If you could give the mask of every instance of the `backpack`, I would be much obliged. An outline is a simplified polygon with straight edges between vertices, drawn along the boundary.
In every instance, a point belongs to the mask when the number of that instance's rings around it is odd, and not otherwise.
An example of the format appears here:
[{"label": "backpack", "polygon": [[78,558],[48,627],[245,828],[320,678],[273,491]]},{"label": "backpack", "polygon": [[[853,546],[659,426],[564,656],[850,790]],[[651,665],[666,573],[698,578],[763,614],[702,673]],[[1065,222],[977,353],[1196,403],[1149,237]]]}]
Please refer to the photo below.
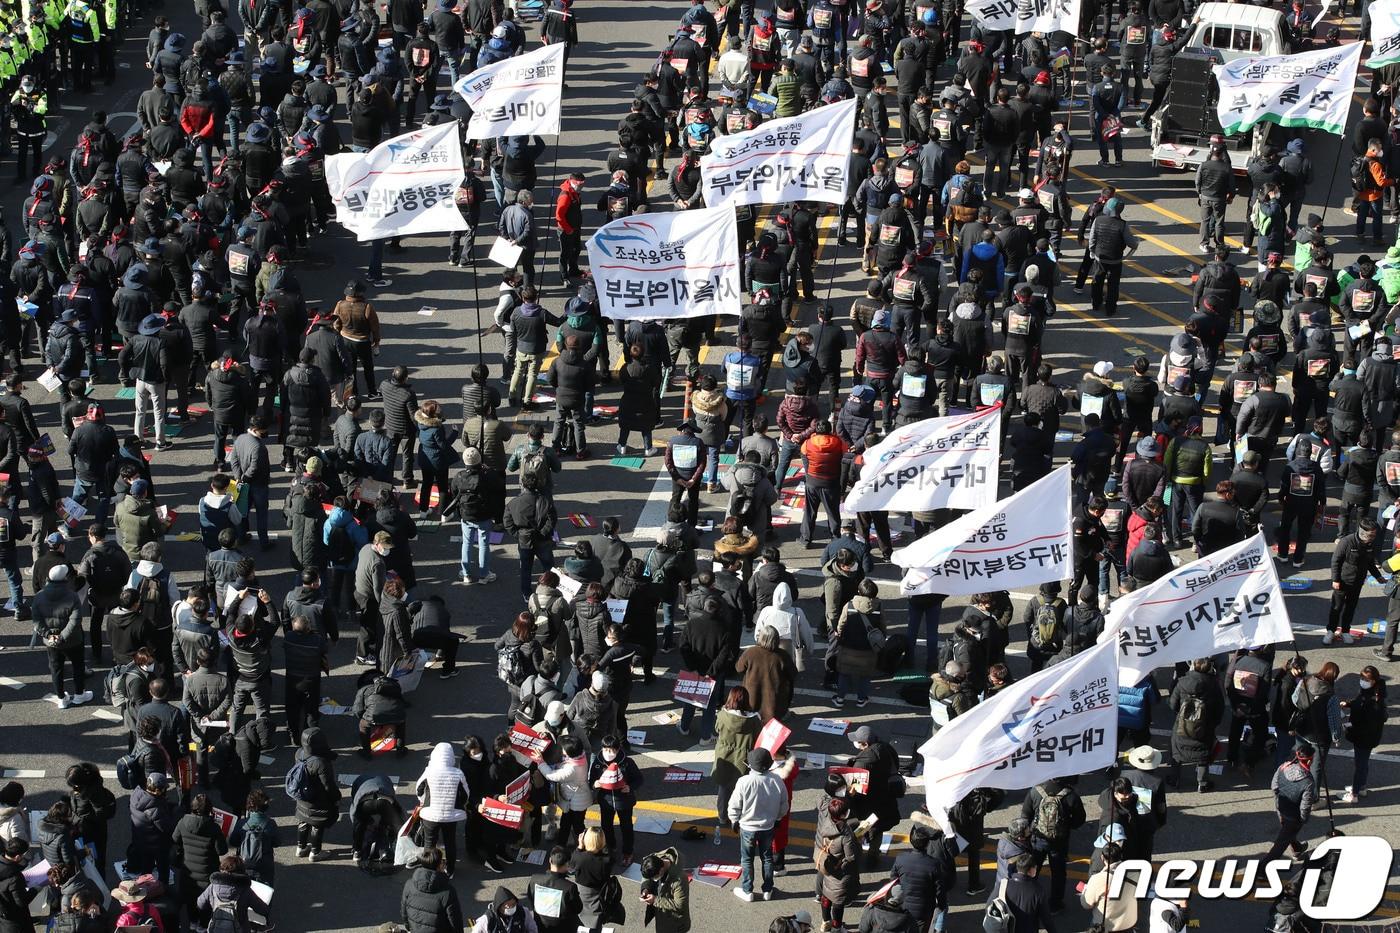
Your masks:
[{"label": "backpack", "polygon": [[1037,648],[1052,644],[1056,641],[1060,633],[1061,615],[1066,604],[1064,599],[1057,597],[1047,603],[1042,603],[1036,612],[1032,634],[1038,643]]},{"label": "backpack", "polygon": [[525,476],[533,476],[537,483],[537,489],[544,490],[548,481],[550,470],[547,458],[542,449],[527,451],[521,458],[519,472],[522,486]]},{"label": "backpack", "polygon": [[110,705],[122,709],[128,701],[126,694],[125,682],[126,678],[136,667],[135,660],[112,667],[106,674],[104,680],[104,699]]},{"label": "backpack", "polygon": [[1068,800],[1070,788],[1063,788],[1056,793],[1044,795],[1036,811],[1033,827],[1035,833],[1050,842],[1058,842],[1067,838],[1070,831],[1070,810]]},{"label": "backpack", "polygon": [[814,855],[814,865],[820,875],[831,877],[839,877],[842,869],[841,860],[830,848],[830,837],[822,837],[819,842]]},{"label": "backpack", "polygon": [[519,687],[524,681],[528,675],[520,644],[502,650],[498,653],[497,664],[497,678],[511,687]]},{"label": "backpack", "polygon": [[244,926],[239,923],[235,902],[223,900],[213,895],[211,890],[210,899],[210,917],[206,927],[206,933],[244,933]]},{"label": "backpack", "polygon": [[1178,715],[1177,728],[1178,735],[1198,741],[1204,741],[1208,738],[1210,730],[1207,726],[1206,721],[1207,712],[1204,700],[1200,696],[1189,695],[1183,701]]},{"label": "backpack", "polygon": [[876,662],[879,670],[892,675],[898,671],[909,650],[909,644],[907,636],[901,633],[896,633],[887,636],[882,646],[878,649]]},{"label": "backpack", "polygon": [[983,920],[983,927],[984,933],[1015,933],[1015,917],[1005,897],[1008,879],[1003,879],[999,884],[994,898],[988,903]]},{"label": "backpack", "polygon": [[1294,709],[1289,718],[1288,728],[1290,732],[1301,733],[1311,725],[1312,715],[1313,697],[1307,688],[1307,677],[1299,680],[1290,697],[1290,701]]},{"label": "backpack", "polygon": [[1352,189],[1359,193],[1374,189],[1374,180],[1369,170],[1368,159],[1364,156],[1358,156],[1352,159],[1349,170],[1349,176]]},{"label": "backpack", "polygon": [[656,585],[664,587],[667,583],[667,572],[674,556],[662,552],[660,562],[654,565],[652,558],[658,553],[658,549],[654,548],[647,554],[644,563],[645,575]]},{"label": "backpack", "polygon": [[284,785],[288,797],[297,802],[310,802],[311,792],[311,784],[305,760],[297,760],[286,774]]},{"label": "backpack", "polygon": [[143,743],[138,743],[132,751],[118,758],[116,765],[117,779],[120,786],[129,791],[144,785],[146,776],[143,765],[138,754],[138,750]]}]

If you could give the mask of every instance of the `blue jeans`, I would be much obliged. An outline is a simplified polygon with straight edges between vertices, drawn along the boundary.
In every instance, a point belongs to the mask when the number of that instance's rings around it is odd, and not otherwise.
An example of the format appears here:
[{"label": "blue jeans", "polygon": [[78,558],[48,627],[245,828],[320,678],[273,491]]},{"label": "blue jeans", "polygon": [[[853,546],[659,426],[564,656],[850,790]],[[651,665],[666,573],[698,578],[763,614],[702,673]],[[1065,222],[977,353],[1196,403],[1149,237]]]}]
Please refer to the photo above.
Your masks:
[{"label": "blue jeans", "polygon": [[797,443],[780,438],[776,473],[774,477],[777,487],[781,488],[784,482],[789,465],[793,459],[799,456],[800,447]]},{"label": "blue jeans", "polygon": [[543,571],[551,571],[554,565],[552,541],[534,548],[529,548],[518,545],[521,591],[523,597],[527,598],[534,588],[531,572],[534,562],[537,558]]},{"label": "blue jeans", "polygon": [[934,671],[937,667],[939,637],[938,626],[942,603],[942,598],[930,605],[923,605],[918,601],[924,597],[909,598],[907,611],[910,664],[914,663],[921,628],[924,632],[926,640],[926,671]]},{"label": "blue jeans", "polygon": [[[461,521],[461,542],[460,565],[461,576],[473,581],[486,576],[488,572],[490,552],[489,536],[492,529],[492,520],[488,518],[475,522]],[[473,568],[471,559],[474,548],[477,552],[477,559]]]},{"label": "blue jeans", "polygon": [[1117,555],[1113,555],[1113,559],[1107,559],[1099,563],[1098,576],[1098,589],[1100,596],[1110,596],[1110,571],[1117,578],[1121,592],[1122,581],[1125,575],[1123,565],[1116,560]]},{"label": "blue jeans", "polygon": [[248,513],[245,517],[245,534],[247,518],[256,511],[256,524],[258,537],[260,544],[268,544],[269,487],[265,484],[259,484],[249,481],[246,485],[248,492],[249,508]]},{"label": "blue jeans", "polygon": [[17,552],[0,560],[0,568],[2,568],[8,584],[10,593],[10,600],[5,605],[17,612],[24,606],[23,577],[20,568]]},{"label": "blue jeans", "polygon": [[722,447],[716,447],[706,446],[708,463],[706,472],[705,481],[712,484],[718,482],[718,474]]},{"label": "blue jeans", "polygon": [[748,893],[753,893],[753,861],[756,855],[761,860],[763,879],[762,892],[770,892],[774,890],[773,858],[772,843],[774,833],[772,829],[756,831],[740,830],[741,889]]},{"label": "blue jeans", "polygon": [[[1184,484],[1172,483],[1172,498],[1169,510],[1169,519],[1165,537],[1170,542],[1189,536],[1195,513],[1201,504],[1205,492],[1200,484]],[[1186,530],[1180,531],[1183,524]]]},{"label": "blue jeans", "polygon": [[672,640],[674,636],[675,627],[674,623],[675,611],[675,602],[662,603],[663,638],[668,642]]},{"label": "blue jeans", "polygon": [[450,78],[450,83],[454,85],[460,79],[460,67],[463,51],[462,47],[457,49],[450,49],[443,52],[442,56],[446,61],[448,67]]},{"label": "blue jeans", "polygon": [[[707,706],[701,711],[700,730],[700,738],[710,738],[714,733],[714,725],[716,717],[717,705],[726,693],[726,681],[724,677],[718,677],[715,686]],[[684,728],[688,728],[697,712],[697,707],[687,704],[682,704],[680,725]]]},{"label": "blue jeans", "polygon": [[[75,476],[72,489],[72,499],[88,508],[88,514],[92,516],[92,521],[100,525],[106,525],[110,503],[110,497],[104,495],[94,487],[90,487]],[[95,492],[97,501],[95,506],[89,503],[89,491]]]},{"label": "blue jeans", "polygon": [[870,687],[870,679],[841,673],[838,676],[837,694],[843,697],[854,688],[858,699],[868,699]]},{"label": "blue jeans", "polygon": [[1381,197],[1373,201],[1358,200],[1357,204],[1355,228],[1355,235],[1359,237],[1365,233],[1365,224],[1368,214],[1372,219],[1372,234],[1375,239],[1380,240],[1382,236],[1383,210]]}]

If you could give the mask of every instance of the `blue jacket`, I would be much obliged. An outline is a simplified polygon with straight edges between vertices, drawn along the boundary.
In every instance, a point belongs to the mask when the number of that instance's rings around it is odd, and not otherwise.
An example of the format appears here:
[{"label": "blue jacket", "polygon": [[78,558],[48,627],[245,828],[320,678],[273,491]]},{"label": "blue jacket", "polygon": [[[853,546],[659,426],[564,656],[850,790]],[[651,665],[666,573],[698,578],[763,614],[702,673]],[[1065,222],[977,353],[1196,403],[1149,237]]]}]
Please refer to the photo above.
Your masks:
[{"label": "blue jacket", "polygon": [[1155,685],[1149,677],[1133,687],[1119,686],[1118,724],[1120,729],[1142,730],[1148,727],[1150,720],[1151,694],[1156,690]]},{"label": "blue jacket", "polygon": [[[352,554],[357,555],[362,547],[369,543],[369,534],[364,526],[355,521],[350,511],[336,506],[331,509],[323,526],[323,544],[329,546],[331,533],[335,527],[344,526],[353,544]],[[332,561],[328,566],[335,569],[352,569],[357,561],[353,557],[349,564],[343,566]]]},{"label": "blue jacket", "polygon": [[963,259],[960,281],[966,281],[975,259],[978,268],[991,271],[993,259],[995,261],[994,274],[990,276],[983,275],[984,292],[990,295],[1001,294],[1005,268],[1005,260],[995,242],[979,242],[966,252]]},{"label": "blue jacket", "polygon": [[726,355],[723,360],[723,368],[725,375],[725,397],[732,400],[749,401],[757,397],[757,373],[762,361],[756,356],[742,353],[736,350]]}]

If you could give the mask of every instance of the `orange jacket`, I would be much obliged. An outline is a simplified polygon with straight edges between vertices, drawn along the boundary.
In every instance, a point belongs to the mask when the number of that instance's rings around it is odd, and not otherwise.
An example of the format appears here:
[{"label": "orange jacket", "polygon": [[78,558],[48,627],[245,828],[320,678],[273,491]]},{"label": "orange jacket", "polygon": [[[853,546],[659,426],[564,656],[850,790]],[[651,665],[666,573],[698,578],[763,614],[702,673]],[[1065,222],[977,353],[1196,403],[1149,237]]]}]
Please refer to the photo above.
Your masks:
[{"label": "orange jacket", "polygon": [[837,482],[840,478],[841,463],[848,446],[842,439],[833,433],[814,434],[803,443],[801,452],[807,464],[806,469],[808,478],[822,481]]},{"label": "orange jacket", "polygon": [[1375,187],[1358,193],[1358,199],[1369,202],[1373,202],[1382,198],[1385,188],[1393,185],[1394,181],[1388,176],[1382,163],[1379,159],[1367,157],[1368,168]]}]

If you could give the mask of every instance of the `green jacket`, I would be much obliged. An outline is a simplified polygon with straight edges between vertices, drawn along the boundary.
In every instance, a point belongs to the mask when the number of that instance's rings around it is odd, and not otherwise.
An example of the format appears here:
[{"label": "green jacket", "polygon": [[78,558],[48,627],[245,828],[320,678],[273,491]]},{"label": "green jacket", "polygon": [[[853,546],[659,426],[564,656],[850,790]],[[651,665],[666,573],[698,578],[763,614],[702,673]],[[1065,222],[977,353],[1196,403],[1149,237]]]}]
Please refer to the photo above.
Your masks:
[{"label": "green jacket", "polygon": [[1165,460],[1166,469],[1172,483],[1183,485],[1204,485],[1209,476],[1211,465],[1211,453],[1210,446],[1198,436],[1175,438],[1169,445]]},{"label": "green jacket", "polygon": [[777,99],[777,103],[774,116],[779,117],[797,116],[800,111],[800,80],[796,74],[780,74],[772,81],[771,92]]},{"label": "green jacket", "polygon": [[129,495],[117,505],[114,521],[119,543],[130,559],[134,562],[140,558],[140,549],[146,542],[162,540],[166,530],[165,525],[155,513],[154,505],[148,497],[144,499]]}]

